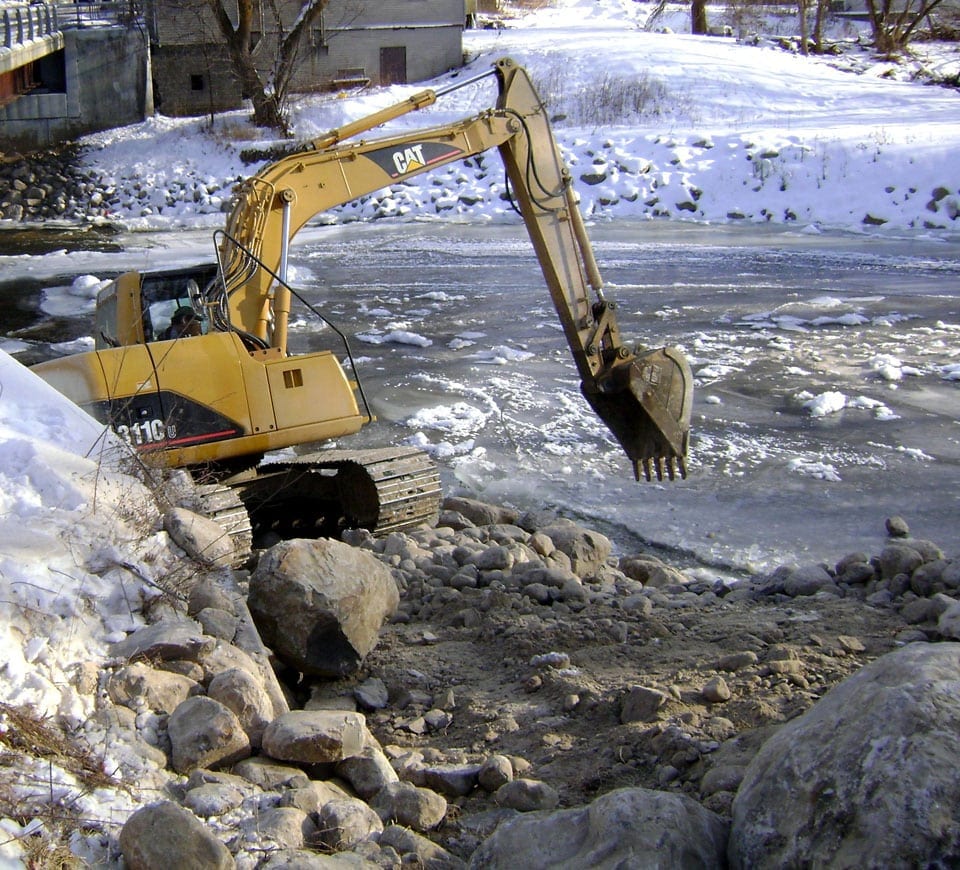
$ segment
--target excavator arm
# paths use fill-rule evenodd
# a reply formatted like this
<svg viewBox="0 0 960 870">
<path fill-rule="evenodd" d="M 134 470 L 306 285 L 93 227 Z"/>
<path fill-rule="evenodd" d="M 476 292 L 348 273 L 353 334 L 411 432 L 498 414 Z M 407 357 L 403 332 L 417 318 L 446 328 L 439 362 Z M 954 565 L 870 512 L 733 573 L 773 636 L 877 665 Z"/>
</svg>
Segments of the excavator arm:
<svg viewBox="0 0 960 870">
<path fill-rule="evenodd" d="M 286 354 L 290 293 L 286 285 L 286 263 L 291 240 L 310 219 L 323 211 L 422 173 L 494 148 L 498 149 L 574 359 L 585 398 L 624 448 L 638 478 L 685 476 L 692 397 L 692 374 L 683 353 L 672 347 L 638 353 L 622 344 L 614 303 L 605 298 L 601 280 L 574 193 L 571 177 L 556 146 L 546 109 L 524 69 L 509 59 L 500 59 L 489 72 L 439 90 L 422 91 L 407 100 L 316 139 L 305 148 L 276 160 L 242 185 L 218 249 L 222 278 L 215 286 L 211 303 L 218 326 Z M 451 124 L 372 139 L 356 138 L 383 123 L 433 104 L 440 95 L 489 75 L 496 76 L 500 92 L 494 108 Z"/>
<path fill-rule="evenodd" d="M 686 358 L 675 347 L 637 353 L 623 344 L 616 316 L 616 304 L 604 297 L 603 284 L 575 197 L 571 176 L 560 156 L 544 106 L 523 69 L 502 60 L 500 109 L 509 112 L 522 126 L 522 134 L 515 135 L 498 147 L 580 377 L 582 394 L 617 439 L 632 462 L 636 479 L 685 476 L 693 380 Z"/>
</svg>

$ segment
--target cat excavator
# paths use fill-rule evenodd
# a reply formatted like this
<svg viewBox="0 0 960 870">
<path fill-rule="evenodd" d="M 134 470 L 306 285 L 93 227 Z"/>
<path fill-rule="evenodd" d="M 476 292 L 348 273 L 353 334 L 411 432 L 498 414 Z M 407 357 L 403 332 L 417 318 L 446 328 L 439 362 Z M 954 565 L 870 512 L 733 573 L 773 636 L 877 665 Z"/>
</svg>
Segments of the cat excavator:
<svg viewBox="0 0 960 870">
<path fill-rule="evenodd" d="M 515 206 L 522 216 L 577 369 L 584 397 L 625 450 L 637 479 L 685 476 L 693 386 L 690 366 L 677 348 L 630 349 L 621 338 L 614 302 L 606 298 L 569 173 L 556 146 L 546 108 L 524 68 L 505 57 L 485 72 L 409 98 L 314 139 L 277 158 L 240 185 L 225 229 L 215 234 L 216 263 L 206 266 L 120 275 L 97 295 L 94 350 L 35 365 L 34 371 L 160 466 L 186 468 L 206 482 L 210 512 L 222 520 L 249 514 L 255 531 L 268 529 L 283 537 L 329 534 L 346 527 L 364 527 L 383 534 L 435 518 L 440 500 L 439 472 L 426 454 L 411 448 L 370 450 L 304 449 L 354 434 L 373 419 L 344 336 L 343 365 L 334 351 L 292 353 L 288 348 L 288 328 L 294 299 L 314 310 L 287 281 L 290 242 L 310 220 L 323 212 L 419 174 L 496 148 L 502 158 Z M 494 76 L 500 91 L 494 107 L 453 123 L 375 138 L 362 135 L 488 76 Z M 264 455 L 294 447 L 294 459 Z M 191 329 L 176 329 L 186 319 Z"/>
</svg>

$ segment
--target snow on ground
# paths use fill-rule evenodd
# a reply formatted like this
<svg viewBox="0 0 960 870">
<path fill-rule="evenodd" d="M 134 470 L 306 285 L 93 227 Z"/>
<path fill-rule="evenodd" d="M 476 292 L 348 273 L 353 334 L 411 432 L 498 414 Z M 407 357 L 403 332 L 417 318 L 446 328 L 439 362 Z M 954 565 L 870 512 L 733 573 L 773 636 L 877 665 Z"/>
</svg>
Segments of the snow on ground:
<svg viewBox="0 0 960 870">
<path fill-rule="evenodd" d="M 956 232 L 960 213 L 960 167 L 954 157 L 960 132 L 960 93 L 897 79 L 917 74 L 918 62 L 899 65 L 872 59 L 847 22 L 847 53 L 842 57 L 805 58 L 772 45 L 752 45 L 730 38 L 644 31 L 650 6 L 616 0 L 559 0 L 554 8 L 532 14 L 506 29 L 468 31 L 464 42 L 470 66 L 428 84 L 444 86 L 486 70 L 499 57 L 510 56 L 528 68 L 555 117 L 559 145 L 575 173 L 586 214 L 614 219 L 635 216 L 717 221 L 792 222 L 811 227 L 943 228 Z M 218 118 L 212 130 L 207 120 L 162 118 L 89 137 L 88 163 L 101 173 L 103 190 L 118 192 L 105 199 L 100 213 L 134 227 L 160 227 L 202 221 L 218 227 L 233 184 L 256 168 L 244 165 L 238 153 L 259 138 L 239 111 Z M 471 219 L 514 219 L 499 197 L 502 174 L 494 159 L 440 170 L 335 211 L 339 219 L 414 216 L 441 211 Z M 422 84 L 296 99 L 290 112 L 297 138 L 306 139 L 408 97 Z M 447 94 L 434 106 L 392 122 L 391 129 L 421 127 L 460 118 L 492 105 L 496 89 L 490 79 Z M 956 46 L 924 46 L 926 65 L 943 75 L 960 64 Z"/>
<path fill-rule="evenodd" d="M 955 91 L 898 80 L 894 66 L 874 63 L 858 76 L 827 59 L 806 59 L 775 48 L 743 45 L 734 40 L 644 31 L 648 7 L 631 2 L 560 0 L 555 7 L 518 20 L 507 29 L 471 32 L 464 37 L 474 73 L 505 54 L 528 66 L 558 116 L 557 139 L 575 171 L 585 211 L 596 219 L 655 217 L 704 221 L 795 222 L 811 231 L 832 226 L 874 233 L 889 229 L 956 234 L 960 209 L 960 97 Z M 118 756 L 90 716 L 92 696 L 80 690 L 84 663 L 103 662 L 108 643 L 139 623 L 140 603 L 174 555 L 168 539 L 154 530 L 155 513 L 149 491 L 101 453 L 108 441 L 98 426 L 50 391 L 0 349 L 0 649 L 0 696 L 6 704 L 33 704 L 42 715 L 61 715 L 103 748 L 104 767 L 135 781 L 137 760 Z M 220 225 L 231 184 L 250 173 L 238 154 L 256 136 L 239 112 L 219 118 L 211 131 L 205 120 L 161 118 L 89 137 L 88 164 L 100 172 L 105 191 L 101 214 L 137 230 Z M 461 219 L 514 220 L 491 190 L 482 160 L 469 167 L 454 167 L 337 213 L 338 219 L 434 214 L 438 204 Z M 117 788 L 88 793 L 65 772 L 44 764 L 43 770 L 23 768 L 7 786 L 24 796 L 57 783 L 91 829 L 121 822 L 135 798 Z M 398 86 L 335 98 L 305 97 L 292 108 L 298 135 L 311 136 L 404 97 L 418 88 Z M 411 414 L 412 428 L 429 426 L 465 441 L 445 442 L 451 451 L 469 448 L 469 435 L 491 410 L 455 403 Z M 492 98 L 490 82 L 459 90 L 434 108 L 398 123 L 408 127 L 452 119 L 487 106 Z M 386 318 L 382 330 L 368 332 L 368 342 L 430 343 L 410 326 L 402 303 L 369 314 Z M 93 275 L 44 300 L 47 311 L 88 309 L 98 281 Z M 18 821 L 0 819 L 0 864 L 16 866 L 24 860 Z M 813 416 L 833 414 L 857 400 L 836 391 L 799 396 Z M 893 355 L 876 356 L 876 376 L 895 382 L 911 372 Z M 796 459 L 796 472 L 830 481 L 838 473 L 829 461 Z M 781 311 L 757 320 L 757 328 L 802 329 L 806 325 Z M 641 113 L 621 113 L 615 93 L 626 86 L 628 95 L 646 101 Z M 497 345 L 484 359 L 502 365 L 524 351 Z M 76 841 L 77 852 L 96 862 L 98 840 Z M 823 299 L 817 316 L 853 318 Z M 456 338 L 465 347 L 484 336 L 466 331 Z M 960 380 L 960 364 L 949 364 L 942 377 Z M 148 192 L 142 199 L 127 194 L 137 186 Z M 49 262 L 67 262 L 66 251 Z"/>
<path fill-rule="evenodd" d="M 72 773 L 39 759 L 32 765 L 15 762 L 15 752 L 5 750 L 3 801 L 17 796 L 23 814 L 29 818 L 33 795 L 46 796 L 55 788 L 66 811 L 96 821 L 122 821 L 137 805 L 137 796 L 120 784 L 149 779 L 144 761 L 107 742 L 106 725 L 95 720 L 96 692 L 84 684 L 96 685 L 99 666 L 107 657 L 107 646 L 142 624 L 141 603 L 156 593 L 154 584 L 179 558 L 166 536 L 153 530 L 159 516 L 149 489 L 125 471 L 126 450 L 96 422 L 4 352 L 0 350 L 0 402 L 4 409 L 0 428 L 0 702 L 11 707 L 31 707 L 39 717 L 53 717 L 85 735 L 101 756 L 103 769 L 119 786 L 91 791 Z M 0 819 L 0 867 L 19 867 L 24 853 L 18 839 L 43 827 L 37 818 L 23 826 L 10 818 Z M 0 707 L 0 735 L 11 725 Z M 87 847 L 78 841 L 77 849 L 82 855 Z"/>
</svg>

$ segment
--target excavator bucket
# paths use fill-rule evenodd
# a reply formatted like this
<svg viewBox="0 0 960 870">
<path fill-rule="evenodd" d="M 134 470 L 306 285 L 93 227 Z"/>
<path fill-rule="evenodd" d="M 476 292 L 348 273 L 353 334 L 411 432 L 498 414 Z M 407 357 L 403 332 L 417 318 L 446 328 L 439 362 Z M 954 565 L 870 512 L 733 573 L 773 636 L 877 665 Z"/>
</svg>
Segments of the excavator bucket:
<svg viewBox="0 0 960 870">
<path fill-rule="evenodd" d="M 603 391 L 592 392 L 584 388 L 583 393 L 595 412 L 615 436 L 632 462 L 637 481 L 642 474 L 649 482 L 654 474 L 659 481 L 666 475 L 672 481 L 678 472 L 685 479 L 693 388 L 692 372 L 684 355 L 674 348 L 668 347 L 639 354 L 630 362 L 619 367 L 603 385 Z"/>
</svg>

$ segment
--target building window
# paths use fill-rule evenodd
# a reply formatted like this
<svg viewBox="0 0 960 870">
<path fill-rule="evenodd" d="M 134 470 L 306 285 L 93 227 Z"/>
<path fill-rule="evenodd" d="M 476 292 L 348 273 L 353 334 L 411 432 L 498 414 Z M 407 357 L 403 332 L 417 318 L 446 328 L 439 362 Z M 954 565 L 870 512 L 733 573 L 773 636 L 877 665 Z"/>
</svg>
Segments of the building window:
<svg viewBox="0 0 960 870">
<path fill-rule="evenodd" d="M 190 74 L 190 87 L 192 91 L 196 92 L 205 90 L 204 76 L 201 74 Z"/>
</svg>

